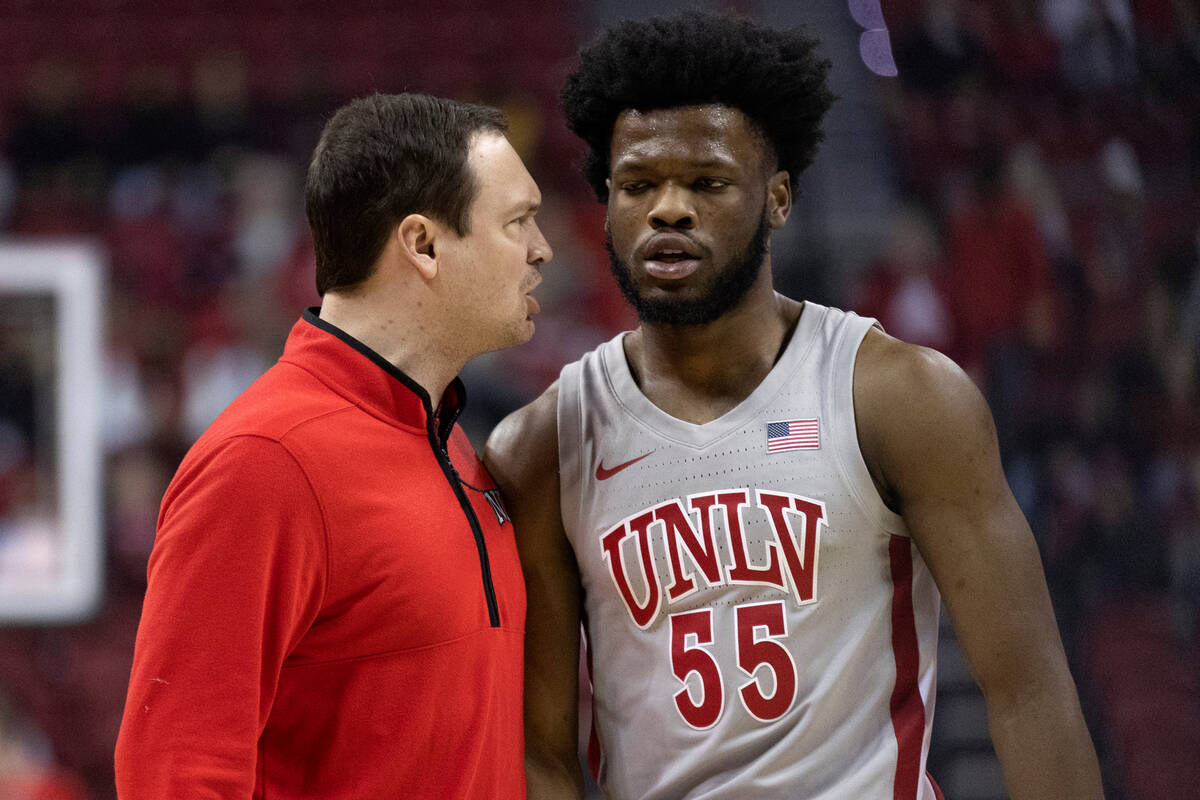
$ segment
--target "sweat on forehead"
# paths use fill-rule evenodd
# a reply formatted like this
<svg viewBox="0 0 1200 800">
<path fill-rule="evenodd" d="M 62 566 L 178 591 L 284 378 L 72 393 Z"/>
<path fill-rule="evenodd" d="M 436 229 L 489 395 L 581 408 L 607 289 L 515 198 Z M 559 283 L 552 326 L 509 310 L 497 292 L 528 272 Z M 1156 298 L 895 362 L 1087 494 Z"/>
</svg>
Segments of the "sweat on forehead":
<svg viewBox="0 0 1200 800">
<path fill-rule="evenodd" d="M 623 111 L 616 119 L 610 143 L 610 166 L 614 171 L 627 164 L 665 157 L 703 163 L 738 162 L 742 167 L 774 171 L 779 161 L 772 145 L 759 127 L 742 112 L 724 105 L 711 104 L 664 109 L 644 110 L 631 109 Z"/>
</svg>

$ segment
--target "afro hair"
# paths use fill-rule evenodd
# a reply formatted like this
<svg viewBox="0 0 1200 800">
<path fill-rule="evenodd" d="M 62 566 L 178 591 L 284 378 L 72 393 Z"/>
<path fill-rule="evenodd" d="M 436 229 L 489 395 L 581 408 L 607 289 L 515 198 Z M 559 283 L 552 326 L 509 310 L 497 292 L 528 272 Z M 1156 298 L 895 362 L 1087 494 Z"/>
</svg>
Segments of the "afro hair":
<svg viewBox="0 0 1200 800">
<path fill-rule="evenodd" d="M 618 115 L 629 108 L 643 111 L 699 105 L 718 104 L 738 109 L 753 121 L 773 147 L 779 168 L 789 172 L 793 192 L 801 172 L 809 165 L 823 136 L 819 124 L 835 98 L 825 84 L 830 62 L 816 56 L 818 41 L 799 30 L 773 30 L 735 17 L 692 12 L 669 18 L 658 17 L 645 21 L 626 21 L 608 30 L 581 51 L 579 66 L 568 78 L 561 93 L 568 127 L 590 148 L 583 166 L 585 176 L 601 201 L 607 200 L 611 134 Z"/>
</svg>

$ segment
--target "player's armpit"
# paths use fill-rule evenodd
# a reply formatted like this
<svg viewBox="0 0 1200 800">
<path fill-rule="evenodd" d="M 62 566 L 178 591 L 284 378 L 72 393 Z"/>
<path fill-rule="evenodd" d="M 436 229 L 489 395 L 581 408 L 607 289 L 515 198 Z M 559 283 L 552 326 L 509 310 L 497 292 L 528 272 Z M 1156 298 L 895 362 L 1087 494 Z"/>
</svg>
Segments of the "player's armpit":
<svg viewBox="0 0 1200 800">
<path fill-rule="evenodd" d="M 1035 540 L 1003 474 L 993 421 L 984 398 L 965 373 L 946 357 L 872 331 L 863 342 L 855 369 L 854 402 L 862 452 L 886 501 L 900 513 L 940 590 L 972 672 L 985 695 L 993 740 L 1012 798 L 1102 798 L 1098 765 L 1060 640 Z"/>
<path fill-rule="evenodd" d="M 504 419 L 488 439 L 483 461 L 501 490 L 513 521 L 527 592 L 525 663 L 525 723 L 527 794 L 529 799 L 583 797 L 583 777 L 578 758 L 578 674 L 582 593 L 577 566 L 562 524 L 559 491 L 557 421 L 557 384 L 552 385 L 540 398 Z"/>
</svg>

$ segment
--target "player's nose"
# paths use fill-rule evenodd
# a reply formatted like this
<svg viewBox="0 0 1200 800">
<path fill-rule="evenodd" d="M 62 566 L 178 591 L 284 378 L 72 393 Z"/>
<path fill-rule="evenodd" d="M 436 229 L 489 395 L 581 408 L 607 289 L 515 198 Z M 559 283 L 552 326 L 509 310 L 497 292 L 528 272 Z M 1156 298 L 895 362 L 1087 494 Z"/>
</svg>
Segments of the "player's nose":
<svg viewBox="0 0 1200 800">
<path fill-rule="evenodd" d="M 691 228 L 694 224 L 695 212 L 691 200 L 692 194 L 684 188 L 668 182 L 663 184 L 656 193 L 648 213 L 648 221 L 651 227 Z"/>
</svg>

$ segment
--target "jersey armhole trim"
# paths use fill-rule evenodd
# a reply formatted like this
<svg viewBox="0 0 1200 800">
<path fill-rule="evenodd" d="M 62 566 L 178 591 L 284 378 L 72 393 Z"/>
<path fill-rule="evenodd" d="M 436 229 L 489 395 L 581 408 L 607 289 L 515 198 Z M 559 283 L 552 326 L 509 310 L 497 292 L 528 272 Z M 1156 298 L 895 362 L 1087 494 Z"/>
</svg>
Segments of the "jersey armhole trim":
<svg viewBox="0 0 1200 800">
<path fill-rule="evenodd" d="M 559 377 L 559 389 L 556 407 L 556 432 L 557 460 L 559 471 L 559 513 L 565 537 L 571 544 L 570 529 L 579 530 L 582 504 L 578 500 L 580 491 L 568 492 L 569 485 L 582 489 L 585 483 L 581 385 L 582 371 L 582 360 L 564 365 Z M 572 518 L 571 525 L 566 524 L 568 513 Z M 564 455 L 571 455 L 571 463 L 566 459 Z M 577 498 L 568 503 L 568 496 Z"/>
<path fill-rule="evenodd" d="M 854 316 L 836 332 L 831 352 L 833 365 L 850 364 L 841 375 L 835 365 L 829 384 L 831 412 L 839 423 L 832 433 L 838 445 L 834 448 L 834 457 L 860 509 L 868 518 L 878 520 L 883 536 L 894 535 L 912 539 L 903 518 L 884 503 L 863 456 L 857 430 L 857 412 L 854 402 L 854 376 L 859 350 L 871 328 L 882 331 L 882 326 L 874 319 Z"/>
</svg>

